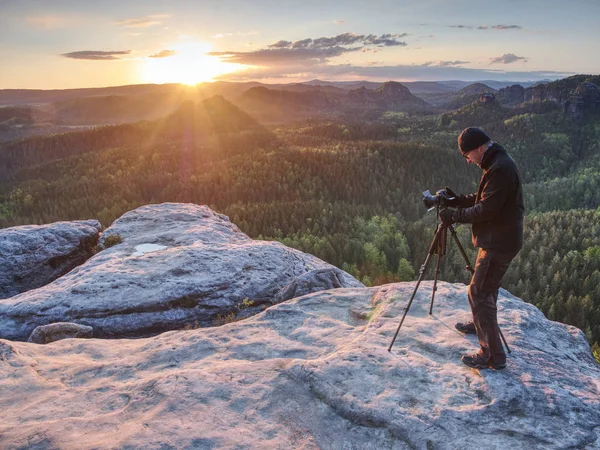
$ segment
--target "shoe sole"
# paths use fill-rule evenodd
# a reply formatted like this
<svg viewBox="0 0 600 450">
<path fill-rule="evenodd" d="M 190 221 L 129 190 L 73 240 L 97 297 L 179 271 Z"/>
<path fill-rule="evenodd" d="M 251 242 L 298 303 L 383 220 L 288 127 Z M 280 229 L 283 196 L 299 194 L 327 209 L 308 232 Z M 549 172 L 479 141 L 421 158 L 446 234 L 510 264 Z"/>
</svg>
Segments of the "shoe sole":
<svg viewBox="0 0 600 450">
<path fill-rule="evenodd" d="M 475 335 L 477 331 L 469 329 L 468 330 L 462 329 L 455 327 L 456 330 L 464 334 L 471 334 Z"/>
<path fill-rule="evenodd" d="M 467 367 L 481 370 L 482 369 L 489 369 L 500 370 L 506 368 L 506 364 L 502 365 L 496 365 L 498 366 L 490 365 L 473 365 L 465 364 Z"/>
</svg>

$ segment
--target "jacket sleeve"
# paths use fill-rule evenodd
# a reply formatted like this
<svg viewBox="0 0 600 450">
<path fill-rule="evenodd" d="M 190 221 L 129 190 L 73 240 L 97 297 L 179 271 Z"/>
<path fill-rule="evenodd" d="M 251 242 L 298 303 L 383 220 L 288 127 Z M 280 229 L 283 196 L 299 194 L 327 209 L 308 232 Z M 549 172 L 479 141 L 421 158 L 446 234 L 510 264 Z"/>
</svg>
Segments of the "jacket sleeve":
<svg viewBox="0 0 600 450">
<path fill-rule="evenodd" d="M 486 222 L 492 220 L 502 208 L 513 185 L 514 175 L 509 167 L 499 167 L 493 170 L 485 184 L 482 193 L 479 203 L 475 204 L 468 208 L 456 210 L 453 217 L 457 223 L 475 223 Z"/>
<path fill-rule="evenodd" d="M 459 195 L 457 198 L 455 205 L 460 208 L 468 208 L 474 206 L 476 199 L 476 195 L 474 192 L 473 194 Z"/>
</svg>

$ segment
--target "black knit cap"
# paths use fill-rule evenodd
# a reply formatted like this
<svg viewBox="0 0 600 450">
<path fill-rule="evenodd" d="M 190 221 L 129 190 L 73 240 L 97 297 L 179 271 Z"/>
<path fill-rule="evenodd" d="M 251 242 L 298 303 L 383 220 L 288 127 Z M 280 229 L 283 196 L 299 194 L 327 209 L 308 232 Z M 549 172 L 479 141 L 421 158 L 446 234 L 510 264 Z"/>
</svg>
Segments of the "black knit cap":
<svg viewBox="0 0 600 450">
<path fill-rule="evenodd" d="M 458 145 L 461 152 L 465 154 L 479 147 L 489 141 L 490 141 L 490 137 L 482 130 L 478 128 L 474 127 L 469 127 L 462 131 L 458 138 Z"/>
</svg>

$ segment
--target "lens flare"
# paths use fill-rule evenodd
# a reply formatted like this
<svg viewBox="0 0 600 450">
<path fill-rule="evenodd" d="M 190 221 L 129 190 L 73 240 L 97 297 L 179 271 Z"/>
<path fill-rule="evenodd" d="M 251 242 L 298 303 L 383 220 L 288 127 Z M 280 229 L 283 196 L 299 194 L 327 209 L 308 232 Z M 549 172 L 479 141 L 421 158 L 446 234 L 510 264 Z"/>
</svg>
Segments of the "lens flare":
<svg viewBox="0 0 600 450">
<path fill-rule="evenodd" d="M 174 46 L 172 56 L 149 58 L 145 60 L 142 76 L 145 82 L 156 83 L 180 83 L 190 85 L 194 85 L 199 83 L 213 81 L 215 77 L 225 74 L 246 69 L 244 65 L 223 62 L 220 58 L 207 54 L 211 51 L 211 46 L 203 42 L 186 42 Z M 162 52 L 169 55 L 169 52 Z"/>
</svg>

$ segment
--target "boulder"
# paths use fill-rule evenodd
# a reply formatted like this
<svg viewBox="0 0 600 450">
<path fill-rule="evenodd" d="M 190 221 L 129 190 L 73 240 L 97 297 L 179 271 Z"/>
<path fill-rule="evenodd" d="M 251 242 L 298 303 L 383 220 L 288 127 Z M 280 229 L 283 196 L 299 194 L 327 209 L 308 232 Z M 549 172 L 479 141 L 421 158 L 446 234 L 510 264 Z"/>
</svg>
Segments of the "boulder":
<svg viewBox="0 0 600 450">
<path fill-rule="evenodd" d="M 512 349 L 505 370 L 472 370 L 461 363 L 460 356 L 478 349 L 476 337 L 458 333 L 453 325 L 470 317 L 466 285 L 439 282 L 433 314 L 428 316 L 432 282 L 422 283 L 391 352 L 387 350 L 414 286 L 414 281 L 369 288 L 343 288 L 308 294 L 271 307 L 252 318 L 219 327 L 165 333 L 155 337 L 132 340 L 64 340 L 45 346 L 0 340 L 0 448 L 137 448 L 410 449 L 504 448 L 529 449 L 600 448 L 600 366 L 593 359 L 583 333 L 575 328 L 547 320 L 539 310 L 502 290 L 498 301 L 500 326 Z"/>
<path fill-rule="evenodd" d="M 91 257 L 102 227 L 96 219 L 85 221 L 59 222 L 45 225 L 29 225 L 0 229 L 0 299 L 8 298 L 29 290 L 44 286 L 58 278 L 84 262 Z"/>
<path fill-rule="evenodd" d="M 318 291 L 343 287 L 343 280 L 340 280 L 338 271 L 331 268 L 315 270 L 306 273 L 295 278 L 286 286 L 279 291 L 276 296 L 276 303 Z"/>
<path fill-rule="evenodd" d="M 77 338 L 89 338 L 93 337 L 93 328 L 88 326 L 65 322 L 52 323 L 53 324 L 36 327 L 30 336 L 27 342 L 39 344 L 46 344 L 64 339 Z"/>
<path fill-rule="evenodd" d="M 98 246 L 104 249 L 82 265 L 45 287 L 24 293 L 0 302 L 0 339 L 26 340 L 35 327 L 56 322 L 72 322 L 93 327 L 95 337 L 105 338 L 150 336 L 164 331 L 193 326 L 211 326 L 218 319 L 240 310 L 240 306 L 246 298 L 253 305 L 244 313 L 257 312 L 290 295 L 279 294 L 282 289 L 289 293 L 288 284 L 312 271 L 326 270 L 334 274 L 340 287 L 359 287 L 363 285 L 347 273 L 315 257 L 287 247 L 278 242 L 252 240 L 225 216 L 212 211 L 209 207 L 192 204 L 166 203 L 158 205 L 148 205 L 126 213 L 101 235 Z M 304 292 L 332 287 L 331 282 L 315 280 L 310 288 L 302 281 Z"/>
</svg>

